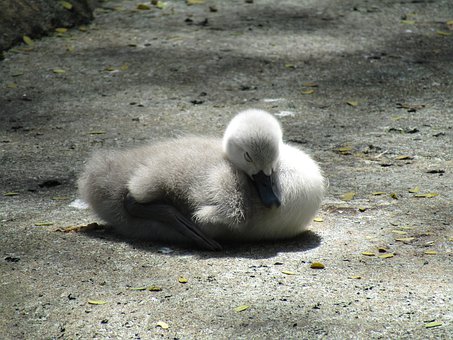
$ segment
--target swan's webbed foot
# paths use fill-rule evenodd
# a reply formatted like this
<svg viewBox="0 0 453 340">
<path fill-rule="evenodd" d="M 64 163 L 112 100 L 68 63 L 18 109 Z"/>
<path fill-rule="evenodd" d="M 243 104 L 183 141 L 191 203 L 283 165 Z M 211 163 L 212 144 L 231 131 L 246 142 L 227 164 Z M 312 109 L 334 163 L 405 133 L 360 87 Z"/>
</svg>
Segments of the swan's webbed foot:
<svg viewBox="0 0 453 340">
<path fill-rule="evenodd" d="M 177 232 L 196 243 L 200 247 L 208 250 L 215 251 L 222 249 L 221 245 L 214 240 L 205 235 L 205 233 L 195 223 L 184 216 L 173 206 L 169 204 L 157 203 L 140 203 L 136 201 L 132 195 L 129 192 L 124 199 L 124 205 L 127 212 L 132 216 L 146 219 L 150 219 L 164 223 Z"/>
</svg>

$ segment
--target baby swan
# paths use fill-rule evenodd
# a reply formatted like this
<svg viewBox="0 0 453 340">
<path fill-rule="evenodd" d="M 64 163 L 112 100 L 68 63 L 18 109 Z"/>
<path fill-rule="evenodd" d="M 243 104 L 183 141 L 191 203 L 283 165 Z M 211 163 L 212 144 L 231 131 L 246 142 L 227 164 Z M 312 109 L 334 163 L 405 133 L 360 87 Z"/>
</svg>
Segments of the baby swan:
<svg viewBox="0 0 453 340">
<path fill-rule="evenodd" d="M 167 242 L 194 243 L 203 248 L 211 250 L 222 249 L 217 241 L 230 240 L 258 240 L 287 238 L 300 234 L 310 222 L 320 205 L 324 194 L 324 180 L 318 165 L 304 152 L 283 142 L 281 126 L 272 115 L 264 111 L 253 109 L 238 113 L 230 122 L 222 139 L 207 137 L 187 137 L 161 142 L 124 151 L 97 151 L 89 160 L 78 182 L 80 195 L 90 206 L 98 216 L 112 226 L 118 233 L 134 238 Z"/>
</svg>

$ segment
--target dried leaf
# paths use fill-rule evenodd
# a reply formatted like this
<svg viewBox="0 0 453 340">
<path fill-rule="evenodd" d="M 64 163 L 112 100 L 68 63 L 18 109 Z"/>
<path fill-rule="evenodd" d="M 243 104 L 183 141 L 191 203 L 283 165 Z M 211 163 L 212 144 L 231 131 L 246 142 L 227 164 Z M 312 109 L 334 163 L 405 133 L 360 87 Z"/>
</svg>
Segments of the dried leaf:
<svg viewBox="0 0 453 340">
<path fill-rule="evenodd" d="M 250 308 L 250 306 L 248 305 L 240 305 L 242 306 L 235 307 L 234 310 L 236 312 L 241 312 L 246 310 Z"/>
<path fill-rule="evenodd" d="M 423 326 L 425 326 L 425 328 L 430 328 L 442 326 L 442 323 L 440 322 L 436 322 L 435 321 L 427 323 Z"/>
<path fill-rule="evenodd" d="M 138 4 L 137 7 L 138 10 L 149 10 L 152 8 L 149 5 L 145 4 Z"/>
<path fill-rule="evenodd" d="M 33 226 L 50 226 L 54 224 L 53 222 L 38 222 L 33 224 L 35 225 Z"/>
<path fill-rule="evenodd" d="M 312 220 L 315 222 L 323 222 L 324 221 L 322 217 L 316 217 Z"/>
<path fill-rule="evenodd" d="M 291 271 L 283 270 L 280 272 L 286 275 L 296 275 L 296 273 Z"/>
<path fill-rule="evenodd" d="M 351 279 L 361 279 L 362 277 L 358 275 L 353 275 L 355 276 L 350 276 Z"/>
<path fill-rule="evenodd" d="M 158 286 L 152 285 L 150 287 L 149 285 L 146 289 L 149 291 L 162 291 L 162 288 Z"/>
<path fill-rule="evenodd" d="M 310 266 L 310 268 L 315 269 L 324 269 L 325 267 L 325 265 L 319 262 L 313 262 Z"/>
<path fill-rule="evenodd" d="M 356 195 L 356 193 L 354 192 L 348 192 L 344 194 L 340 197 L 342 199 L 340 200 L 347 201 L 351 201 Z"/>
<path fill-rule="evenodd" d="M 315 93 L 315 91 L 311 89 L 307 90 L 302 90 L 301 93 L 305 95 L 309 95 Z"/>
<path fill-rule="evenodd" d="M 145 286 L 141 286 L 143 287 L 130 287 L 127 289 L 134 291 L 143 291 L 147 289 L 149 287 Z"/>
<path fill-rule="evenodd" d="M 378 257 L 383 259 L 390 258 L 394 257 L 394 254 L 392 253 L 388 253 L 380 255 Z"/>
<path fill-rule="evenodd" d="M 434 193 L 418 194 L 416 194 L 415 197 L 422 198 L 430 198 L 435 197 L 439 195 L 440 194 L 436 193 L 432 192 Z"/>
<path fill-rule="evenodd" d="M 95 305 L 100 305 L 107 304 L 107 301 L 101 300 L 88 300 L 88 304 Z"/>
<path fill-rule="evenodd" d="M 413 188 L 408 190 L 410 194 L 411 193 L 418 193 L 420 190 L 421 189 L 417 186 Z"/>
<path fill-rule="evenodd" d="M 424 254 L 429 255 L 437 255 L 437 251 L 432 250 L 428 250 L 424 252 Z"/>
<path fill-rule="evenodd" d="M 25 44 L 29 46 L 33 46 L 34 45 L 34 41 L 29 37 L 30 36 L 24 35 L 22 38 Z"/>
<path fill-rule="evenodd" d="M 359 103 L 358 101 L 347 101 L 346 104 L 350 105 L 348 106 L 356 107 L 360 104 Z"/>
<path fill-rule="evenodd" d="M 96 223 L 88 223 L 90 224 L 86 224 L 74 226 L 69 226 L 61 228 L 57 228 L 55 231 L 67 233 L 72 232 L 77 232 L 91 230 L 99 229 L 103 228 L 103 227 Z"/>
<path fill-rule="evenodd" d="M 414 237 L 408 237 L 406 238 L 398 238 L 394 240 L 401 242 L 406 243 L 413 241 L 416 238 Z"/>
<path fill-rule="evenodd" d="M 160 321 L 156 323 L 156 327 L 159 327 L 163 329 L 168 329 L 170 327 L 169 324 L 163 321 Z"/>
<path fill-rule="evenodd" d="M 106 133 L 105 131 L 99 130 L 96 130 L 89 132 L 89 134 L 94 135 L 101 135 Z"/>
<path fill-rule="evenodd" d="M 70 2 L 66 1 L 60 1 L 61 4 L 65 9 L 70 10 L 74 7 L 73 6 Z"/>
<path fill-rule="evenodd" d="M 357 209 L 361 212 L 364 212 L 368 209 L 365 207 L 360 207 Z"/>
<path fill-rule="evenodd" d="M 178 278 L 178 282 L 184 284 L 188 282 L 188 279 L 182 276 Z"/>
<path fill-rule="evenodd" d="M 374 256 L 376 255 L 372 252 L 362 252 L 361 254 L 365 256 Z"/>
</svg>

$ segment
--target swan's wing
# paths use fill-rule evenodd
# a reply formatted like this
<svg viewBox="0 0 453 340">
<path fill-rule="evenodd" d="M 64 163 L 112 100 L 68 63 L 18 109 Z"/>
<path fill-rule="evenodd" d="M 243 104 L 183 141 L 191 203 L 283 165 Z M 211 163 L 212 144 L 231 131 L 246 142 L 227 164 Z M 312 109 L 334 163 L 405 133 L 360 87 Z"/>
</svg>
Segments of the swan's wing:
<svg viewBox="0 0 453 340">
<path fill-rule="evenodd" d="M 222 247 L 214 240 L 205 235 L 199 227 L 193 222 L 184 216 L 172 205 L 159 203 L 140 203 L 136 201 L 132 195 L 128 193 L 125 198 L 124 204 L 125 208 L 129 214 L 136 217 L 155 220 L 164 223 L 176 231 L 194 242 L 199 246 L 205 249 L 211 250 L 213 251 L 222 249 Z"/>
</svg>

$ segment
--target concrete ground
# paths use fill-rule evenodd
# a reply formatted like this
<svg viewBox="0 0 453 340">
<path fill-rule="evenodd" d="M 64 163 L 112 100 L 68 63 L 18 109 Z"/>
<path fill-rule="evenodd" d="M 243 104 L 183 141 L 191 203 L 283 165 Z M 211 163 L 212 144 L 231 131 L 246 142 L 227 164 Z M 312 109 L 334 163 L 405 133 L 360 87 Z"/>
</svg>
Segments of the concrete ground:
<svg viewBox="0 0 453 340">
<path fill-rule="evenodd" d="M 7 51 L 0 63 L 0 120 L 1 124 L 0 199 L 0 332 L 2 339 L 368 339 L 450 339 L 453 333 L 452 207 L 453 197 L 453 23 L 453 4 L 450 0 L 384 1 L 301 0 L 209 1 L 190 6 L 182 1 L 166 1 L 163 10 L 147 2 L 151 10 L 137 10 L 138 1 L 105 1 L 91 26 L 59 33 Z M 98 221 L 90 212 L 73 203 L 77 197 L 75 180 L 91 150 L 106 147 L 126 147 L 186 133 L 221 134 L 228 120 L 238 111 L 252 107 L 265 109 L 280 117 L 287 140 L 309 151 L 320 164 L 331 184 L 319 215 L 308 232 L 294 240 L 261 244 L 227 245 L 223 252 L 215 253 L 166 245 L 129 242 L 114 236 L 104 229 L 66 233 L 58 229 Z M 311 262 L 323 262 L 325 269 L 311 269 Z M 160 291 L 136 289 L 151 286 L 160 287 Z"/>
</svg>

